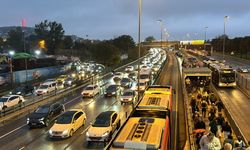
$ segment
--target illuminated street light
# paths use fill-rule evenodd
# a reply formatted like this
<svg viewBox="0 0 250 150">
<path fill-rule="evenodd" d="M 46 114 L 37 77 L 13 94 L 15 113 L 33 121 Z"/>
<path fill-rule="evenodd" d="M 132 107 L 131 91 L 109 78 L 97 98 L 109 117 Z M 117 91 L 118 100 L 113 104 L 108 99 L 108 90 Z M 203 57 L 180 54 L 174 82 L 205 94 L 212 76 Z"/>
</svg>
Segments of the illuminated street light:
<svg viewBox="0 0 250 150">
<path fill-rule="evenodd" d="M 229 16 L 224 16 L 224 32 L 223 45 L 223 62 L 225 62 L 225 47 L 226 33 L 226 23 L 229 18 Z"/>
<path fill-rule="evenodd" d="M 39 50 L 35 50 L 35 55 L 39 56 L 41 53 L 41 51 Z"/>
<path fill-rule="evenodd" d="M 10 54 L 12 58 L 15 54 L 15 51 L 9 51 L 9 56 Z"/>
</svg>

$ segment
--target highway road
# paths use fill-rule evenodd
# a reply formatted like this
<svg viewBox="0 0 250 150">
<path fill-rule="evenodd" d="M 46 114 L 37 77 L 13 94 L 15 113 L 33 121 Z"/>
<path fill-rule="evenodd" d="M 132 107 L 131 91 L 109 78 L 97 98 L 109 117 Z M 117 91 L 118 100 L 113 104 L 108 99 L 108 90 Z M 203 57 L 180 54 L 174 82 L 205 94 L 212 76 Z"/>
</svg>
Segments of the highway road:
<svg viewBox="0 0 250 150">
<path fill-rule="evenodd" d="M 250 68 L 250 60 L 247 60 L 234 57 L 226 55 L 225 56 L 226 64 L 231 66 L 235 68 L 239 66 L 244 66 Z M 223 59 L 223 55 L 220 53 L 213 53 L 211 57 L 216 58 L 214 59 L 222 61 Z"/>
<path fill-rule="evenodd" d="M 93 98 L 86 98 L 82 99 L 80 92 L 70 96 L 71 97 L 65 97 L 60 99 L 60 102 L 64 103 L 67 110 L 75 108 L 79 108 L 84 110 L 86 114 L 87 118 L 86 125 L 77 130 L 71 138 L 63 139 L 50 139 L 48 136 L 48 132 L 50 127 L 30 129 L 26 123 L 26 118 L 29 116 L 27 115 L 5 125 L 0 128 L 0 149 L 6 149 L 10 150 L 23 149 L 33 150 L 34 149 L 39 150 L 62 149 L 104 149 L 104 143 L 94 143 L 89 145 L 86 141 L 86 132 L 88 129 L 90 124 L 96 117 L 100 113 L 104 111 L 110 110 L 114 110 L 120 113 L 121 119 L 121 123 L 125 122 L 126 116 L 133 110 L 133 105 L 121 105 L 119 100 L 119 96 L 117 97 L 112 97 L 108 98 L 104 97 L 104 86 L 101 90 L 101 94 Z"/>
</svg>

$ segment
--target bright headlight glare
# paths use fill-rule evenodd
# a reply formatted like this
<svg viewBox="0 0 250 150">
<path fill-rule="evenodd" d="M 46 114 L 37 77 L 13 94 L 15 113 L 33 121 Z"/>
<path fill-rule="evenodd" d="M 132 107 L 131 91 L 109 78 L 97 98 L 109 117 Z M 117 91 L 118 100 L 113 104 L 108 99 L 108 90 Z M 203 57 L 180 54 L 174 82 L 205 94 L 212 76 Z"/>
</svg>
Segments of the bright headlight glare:
<svg viewBox="0 0 250 150">
<path fill-rule="evenodd" d="M 89 136 L 89 134 L 90 133 L 86 132 L 86 136 Z"/>
<path fill-rule="evenodd" d="M 50 128 L 49 133 L 49 134 L 53 134 L 51 133 L 53 132 Z"/>
<path fill-rule="evenodd" d="M 106 136 L 110 133 L 109 132 L 110 131 L 105 132 L 102 136 Z"/>
<path fill-rule="evenodd" d="M 68 132 L 68 130 L 65 130 L 65 132 L 64 130 L 62 134 L 67 134 Z"/>
</svg>

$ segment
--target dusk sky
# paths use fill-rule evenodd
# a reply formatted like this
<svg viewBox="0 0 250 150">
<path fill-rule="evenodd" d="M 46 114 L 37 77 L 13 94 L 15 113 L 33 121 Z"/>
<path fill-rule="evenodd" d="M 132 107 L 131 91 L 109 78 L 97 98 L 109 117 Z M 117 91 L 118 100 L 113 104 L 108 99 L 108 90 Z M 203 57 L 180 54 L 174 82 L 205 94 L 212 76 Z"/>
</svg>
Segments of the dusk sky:
<svg viewBox="0 0 250 150">
<path fill-rule="evenodd" d="M 85 39 L 87 34 L 89 39 L 110 39 L 125 34 L 131 35 L 137 42 L 138 26 L 138 0 L 39 0 L 1 0 L 0 11 L 0 26 L 15 26 L 20 25 L 22 17 L 27 20 L 27 26 L 35 27 L 34 25 L 46 19 L 50 21 L 56 21 L 62 24 L 65 30 L 65 33 L 70 35 L 74 34 Z M 151 35 L 158 39 L 160 38 L 160 24 L 155 20 L 162 19 L 164 27 L 170 35 L 169 40 L 180 40 L 203 39 L 206 25 L 207 27 L 207 37 L 211 39 L 219 35 L 223 34 L 224 15 L 230 17 L 226 25 L 227 29 L 226 31 L 230 38 L 238 36 L 245 36 L 250 35 L 250 0 L 142 0 L 142 40 Z"/>
</svg>

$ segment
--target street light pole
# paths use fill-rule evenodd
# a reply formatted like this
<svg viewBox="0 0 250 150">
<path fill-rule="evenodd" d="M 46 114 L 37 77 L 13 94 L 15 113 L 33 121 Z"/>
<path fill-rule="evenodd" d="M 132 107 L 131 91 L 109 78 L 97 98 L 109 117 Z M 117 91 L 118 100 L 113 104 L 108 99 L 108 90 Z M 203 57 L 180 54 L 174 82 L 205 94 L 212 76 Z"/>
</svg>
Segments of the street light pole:
<svg viewBox="0 0 250 150">
<path fill-rule="evenodd" d="M 138 94 L 138 101 L 140 98 L 140 57 L 141 41 L 141 11 L 142 7 L 141 9 L 142 5 L 141 7 L 142 1 L 140 0 L 138 0 L 138 12 L 139 10 L 138 15 L 139 15 L 138 18 L 138 84 L 137 82 L 138 86 L 137 88 Z"/>
<path fill-rule="evenodd" d="M 226 22 L 229 17 L 230 16 L 224 16 L 224 33 L 223 37 L 224 35 L 223 42 L 223 62 L 225 62 L 225 47 L 226 33 Z"/>
<path fill-rule="evenodd" d="M 162 47 L 162 36 L 163 28 L 163 24 L 161 19 L 160 19 L 156 21 L 160 23 L 160 28 L 161 32 L 160 30 L 161 34 L 160 32 L 161 35 L 160 38 L 161 36 L 161 49 Z"/>
<path fill-rule="evenodd" d="M 27 53 L 26 51 L 25 40 L 25 35 L 24 28 L 22 28 L 23 38 L 23 42 L 24 46 L 23 44 L 24 52 Z M 27 78 L 28 74 L 27 69 L 27 58 L 25 58 L 25 68 L 26 74 L 25 78 L 26 76 L 25 82 L 27 82 Z"/>
<path fill-rule="evenodd" d="M 204 46 L 204 50 L 206 50 L 206 38 L 207 34 L 206 36 L 207 32 L 206 34 L 208 27 L 205 27 L 205 33 Z"/>
</svg>

